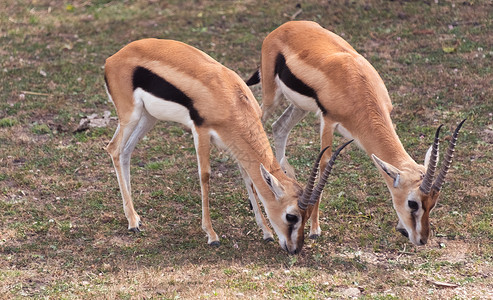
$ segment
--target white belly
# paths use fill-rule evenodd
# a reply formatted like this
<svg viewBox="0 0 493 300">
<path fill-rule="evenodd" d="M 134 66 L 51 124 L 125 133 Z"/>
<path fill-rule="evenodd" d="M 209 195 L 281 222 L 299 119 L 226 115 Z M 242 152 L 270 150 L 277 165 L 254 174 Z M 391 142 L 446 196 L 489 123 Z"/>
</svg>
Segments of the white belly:
<svg viewBox="0 0 493 300">
<path fill-rule="evenodd" d="M 315 112 L 319 111 L 319 109 L 315 99 L 301 94 L 291 89 L 287 86 L 280 80 L 277 74 L 275 80 L 277 85 L 280 89 L 286 98 L 296 106 L 306 111 Z"/>
<path fill-rule="evenodd" d="M 172 121 L 180 123 L 185 125 L 191 128 L 193 125 L 193 121 L 191 120 L 189 111 L 186 107 L 175 102 L 170 101 L 155 96 L 147 92 L 140 88 L 137 88 L 134 92 L 134 98 L 137 101 L 141 100 L 144 104 L 145 109 L 147 110 L 149 114 L 156 118 L 160 120 L 167 121 Z"/>
</svg>

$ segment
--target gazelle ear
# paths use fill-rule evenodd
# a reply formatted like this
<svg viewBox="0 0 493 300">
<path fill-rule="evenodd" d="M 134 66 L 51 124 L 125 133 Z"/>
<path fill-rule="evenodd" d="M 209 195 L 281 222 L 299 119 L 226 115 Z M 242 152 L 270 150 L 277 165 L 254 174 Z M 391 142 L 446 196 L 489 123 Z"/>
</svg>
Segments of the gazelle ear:
<svg viewBox="0 0 493 300">
<path fill-rule="evenodd" d="M 431 147 L 427 150 L 427 152 L 425 156 L 424 164 L 426 171 L 428 168 L 428 167 L 430 160 L 431 155 L 433 146 L 429 146 Z"/>
<path fill-rule="evenodd" d="M 378 167 L 383 171 L 391 178 L 393 179 L 393 187 L 396 188 L 399 186 L 400 182 L 400 175 L 401 171 L 395 167 L 390 164 L 383 161 L 376 156 L 376 155 L 372 154 L 372 158 Z"/>
<path fill-rule="evenodd" d="M 260 164 L 260 168 L 261 174 L 263 179 L 269 187 L 272 192 L 277 200 L 281 199 L 284 196 L 285 192 L 283 185 L 271 174 L 267 171 L 263 165 L 264 164 Z"/>
</svg>

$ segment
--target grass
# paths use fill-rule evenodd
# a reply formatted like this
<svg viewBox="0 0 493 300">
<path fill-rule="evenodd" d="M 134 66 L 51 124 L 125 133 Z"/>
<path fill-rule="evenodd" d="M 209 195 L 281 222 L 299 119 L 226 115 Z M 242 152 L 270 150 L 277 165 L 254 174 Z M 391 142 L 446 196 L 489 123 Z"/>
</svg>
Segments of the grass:
<svg viewBox="0 0 493 300">
<path fill-rule="evenodd" d="M 272 29 L 287 21 L 298 9 L 292 1 L 231 1 L 6 1 L 0 5 L 0 298 L 127 299 L 267 298 L 309 299 L 358 297 L 362 299 L 479 299 L 492 297 L 493 222 L 492 121 L 493 13 L 487 1 L 304 1 L 298 19 L 313 20 L 344 37 L 375 66 L 385 81 L 395 108 L 392 116 L 403 145 L 421 163 L 437 125 L 446 124 L 442 134 L 446 137 L 461 118 L 469 118 L 459 137 L 456 159 L 432 217 L 434 236 L 426 247 L 414 247 L 393 229 L 397 221 L 388 192 L 370 159 L 354 146 L 344 152 L 325 191 L 321 217 L 322 237 L 309 241 L 300 256 L 287 256 L 276 243 L 264 243 L 254 220 L 238 170 L 227 154 L 215 149 L 212 154 L 211 211 L 214 226 L 221 239 L 221 247 L 209 247 L 201 227 L 200 188 L 191 134 L 176 124 L 161 123 L 139 144 L 132 159 L 133 193 L 137 210 L 143 218 L 145 231 L 137 235 L 128 232 L 112 162 L 103 149 L 112 136 L 116 123 L 113 119 L 109 127 L 76 132 L 82 117 L 114 109 L 105 97 L 102 67 L 106 58 L 131 41 L 146 37 L 171 38 L 196 46 L 246 78 L 257 68 L 262 40 Z M 302 181 L 307 175 L 318 150 L 318 120 L 311 114 L 293 130 L 287 152 Z M 441 287 L 437 281 L 458 284 L 456 288 Z M 260 87 L 252 89 L 260 101 Z M 265 127 L 270 136 L 270 123 Z"/>
</svg>

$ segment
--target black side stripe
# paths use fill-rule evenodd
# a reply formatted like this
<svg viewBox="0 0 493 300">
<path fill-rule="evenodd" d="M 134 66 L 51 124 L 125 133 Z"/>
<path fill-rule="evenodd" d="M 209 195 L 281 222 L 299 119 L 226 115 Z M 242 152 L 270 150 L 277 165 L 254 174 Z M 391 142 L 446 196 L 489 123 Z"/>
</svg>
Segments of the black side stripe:
<svg viewBox="0 0 493 300">
<path fill-rule="evenodd" d="M 138 67 L 134 70 L 132 81 L 133 85 L 133 89 L 141 88 L 145 91 L 157 97 L 180 104 L 188 109 L 190 117 L 196 126 L 199 126 L 203 124 L 204 120 L 193 106 L 193 100 L 179 89 L 161 77 L 149 70 L 143 67 Z"/>
<path fill-rule="evenodd" d="M 280 53 L 276 56 L 275 70 L 275 74 L 279 75 L 280 80 L 287 86 L 291 89 L 305 96 L 312 98 L 316 101 L 317 105 L 324 115 L 327 113 L 327 110 L 323 107 L 319 101 L 317 94 L 314 89 L 307 85 L 293 74 L 290 70 L 286 64 L 285 57 Z"/>
</svg>

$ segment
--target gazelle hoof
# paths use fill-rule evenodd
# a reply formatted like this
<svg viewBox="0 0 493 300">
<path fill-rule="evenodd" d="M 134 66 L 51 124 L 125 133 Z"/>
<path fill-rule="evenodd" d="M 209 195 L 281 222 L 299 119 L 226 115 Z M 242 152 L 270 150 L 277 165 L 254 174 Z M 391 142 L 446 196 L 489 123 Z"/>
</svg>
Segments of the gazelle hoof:
<svg viewBox="0 0 493 300">
<path fill-rule="evenodd" d="M 264 242 L 268 243 L 269 242 L 274 242 L 274 238 L 270 237 L 267 238 L 266 239 L 265 237 Z"/>
<path fill-rule="evenodd" d="M 140 232 L 141 230 L 140 231 L 139 227 L 133 227 L 135 228 L 130 228 L 129 231 L 136 233 Z"/>
<path fill-rule="evenodd" d="M 308 238 L 313 239 L 317 239 L 321 236 L 318 234 L 312 234 L 308 236 L 310 237 Z"/>
<path fill-rule="evenodd" d="M 218 241 L 214 241 L 208 244 L 211 246 L 212 246 L 216 247 L 220 245 L 220 242 Z"/>
</svg>

